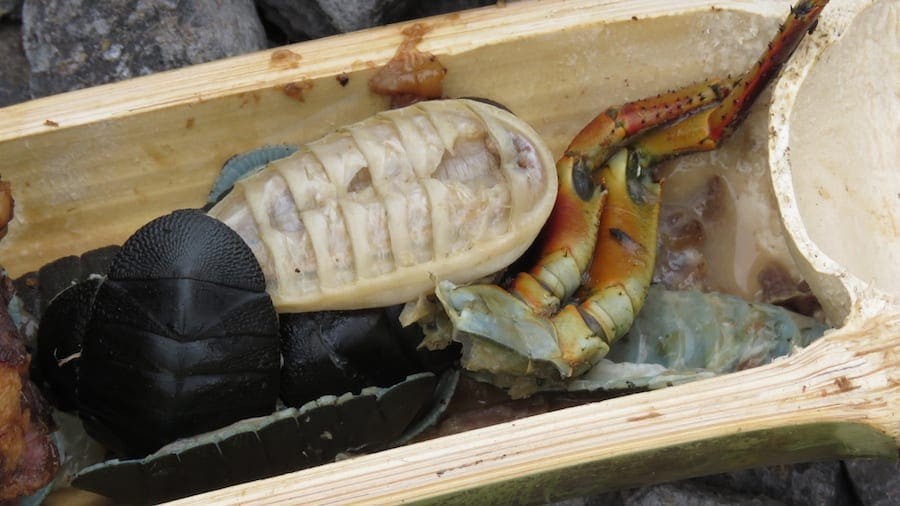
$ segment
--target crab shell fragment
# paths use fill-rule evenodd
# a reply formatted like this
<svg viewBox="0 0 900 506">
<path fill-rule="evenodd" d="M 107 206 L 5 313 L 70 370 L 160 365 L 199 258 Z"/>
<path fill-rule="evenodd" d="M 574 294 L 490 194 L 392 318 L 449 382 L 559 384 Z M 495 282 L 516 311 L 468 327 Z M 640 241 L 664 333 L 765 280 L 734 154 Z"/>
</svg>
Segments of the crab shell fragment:
<svg viewBox="0 0 900 506">
<path fill-rule="evenodd" d="M 470 282 L 502 270 L 522 254 L 537 235 L 552 210 L 556 197 L 557 181 L 554 157 L 535 131 L 523 121 L 497 107 L 465 98 L 426 102 L 378 114 L 308 144 L 289 157 L 272 162 L 256 174 L 237 182 L 233 190 L 208 213 L 231 227 L 250 245 L 267 278 L 267 290 L 279 312 L 290 312 L 386 306 L 410 301 L 434 291 L 436 281 Z"/>
</svg>

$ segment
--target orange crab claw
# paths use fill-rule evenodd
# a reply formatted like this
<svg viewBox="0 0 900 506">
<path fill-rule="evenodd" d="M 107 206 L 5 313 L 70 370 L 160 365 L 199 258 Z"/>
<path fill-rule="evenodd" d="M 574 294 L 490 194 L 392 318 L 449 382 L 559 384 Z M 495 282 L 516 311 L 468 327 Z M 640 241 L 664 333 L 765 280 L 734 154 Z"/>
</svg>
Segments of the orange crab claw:
<svg viewBox="0 0 900 506">
<path fill-rule="evenodd" d="M 663 160 L 686 153 L 715 149 L 746 115 L 751 104 L 779 70 L 806 33 L 811 30 L 828 0 L 802 0 L 792 9 L 790 15 L 760 59 L 746 74 L 728 85 L 714 80 L 603 112 L 577 135 L 558 164 L 559 190 L 554 211 L 534 247 L 539 259 L 532 269 L 515 277 L 507 291 L 495 285 L 458 286 L 442 281 L 435 292 L 454 328 L 454 338 L 470 348 L 463 363 L 468 368 L 482 367 L 495 376 L 540 376 L 552 371 L 564 379 L 584 372 L 607 352 L 609 346 L 629 329 L 646 296 L 654 266 L 661 185 L 651 174 L 651 167 Z M 516 359 L 504 357 L 501 364 L 465 362 L 466 357 L 500 356 L 498 350 L 512 351 Z"/>
</svg>

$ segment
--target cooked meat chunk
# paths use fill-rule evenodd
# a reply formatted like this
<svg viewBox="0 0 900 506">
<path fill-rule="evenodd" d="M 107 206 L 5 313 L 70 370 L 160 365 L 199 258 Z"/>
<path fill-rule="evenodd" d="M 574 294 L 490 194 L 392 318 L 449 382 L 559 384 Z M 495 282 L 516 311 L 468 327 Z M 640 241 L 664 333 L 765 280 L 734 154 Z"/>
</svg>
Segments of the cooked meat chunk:
<svg viewBox="0 0 900 506">
<path fill-rule="evenodd" d="M 58 451 L 50 436 L 52 422 L 49 406 L 28 376 L 30 358 L 27 352 L 23 338 L 12 320 L 7 308 L 14 291 L 12 283 L 4 272 L 0 272 L 0 503 L 33 493 L 51 481 L 59 465 Z M 10 198 L 7 206 L 10 216 L 12 204 Z M 0 205 L 7 204 L 1 197 Z M 0 218 L 7 216 L 0 211 Z M 0 194 L 4 194 L 2 185 Z"/>
</svg>

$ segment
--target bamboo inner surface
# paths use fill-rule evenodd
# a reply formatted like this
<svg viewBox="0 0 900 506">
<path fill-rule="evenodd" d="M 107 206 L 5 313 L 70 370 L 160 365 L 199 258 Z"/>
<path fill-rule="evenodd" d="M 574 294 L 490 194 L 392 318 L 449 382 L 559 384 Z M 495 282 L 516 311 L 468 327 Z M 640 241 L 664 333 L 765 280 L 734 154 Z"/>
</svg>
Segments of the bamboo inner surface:
<svg viewBox="0 0 900 506">
<path fill-rule="evenodd" d="M 900 420 L 895 416 L 900 404 L 900 314 L 892 312 L 864 322 L 855 322 L 817 342 L 801 353 L 758 368 L 698 382 L 557 411 L 233 487 L 178 501 L 173 504 L 277 504 L 282 503 L 327 504 L 379 504 L 469 497 L 476 489 L 480 498 L 490 497 L 490 488 L 501 488 L 504 502 L 517 503 L 517 493 L 524 502 L 547 501 L 598 488 L 598 483 L 613 488 L 693 476 L 721 469 L 724 462 L 735 464 L 734 453 L 744 452 L 746 466 L 806 459 L 860 456 L 896 458 L 896 446 L 900 439 Z M 609 465 L 609 476 L 579 475 L 578 469 L 597 469 L 599 463 L 663 449 L 679 452 L 692 445 L 688 459 L 663 469 L 653 468 L 658 459 L 632 463 L 626 473 Z M 541 476 L 549 485 L 537 491 L 548 496 L 534 497 L 535 490 L 503 488 L 504 483 L 521 478 Z M 767 446 L 764 434 L 770 431 L 781 446 Z M 701 442 L 721 440 L 709 446 Z M 821 447 L 823 438 L 832 443 Z M 791 427 L 796 433 L 784 434 Z"/>
<path fill-rule="evenodd" d="M 122 241 L 147 221 L 177 208 L 201 206 L 220 167 L 232 156 L 261 145 L 304 142 L 387 108 L 387 99 L 368 92 L 367 79 L 394 54 L 411 22 L 303 43 L 37 100 L 0 109 L 0 156 L 3 178 L 12 182 L 17 213 L 7 236 L 0 244 L 0 260 L 13 278 L 54 259 Z M 435 54 L 447 69 L 445 96 L 482 96 L 504 103 L 545 137 L 555 156 L 588 119 L 607 107 L 713 76 L 739 72 L 753 60 L 787 12 L 788 2 L 649 0 L 622 2 L 571 1 L 518 2 L 417 21 L 429 29 L 417 49 Z M 339 76 L 350 79 L 343 87 Z"/>
<path fill-rule="evenodd" d="M 524 477 L 546 477 L 548 499 L 580 491 L 598 470 L 610 472 L 609 488 L 675 476 L 685 477 L 722 466 L 721 448 L 737 451 L 757 448 L 738 436 L 798 427 L 783 458 L 895 455 L 900 435 L 897 400 L 900 316 L 888 313 L 868 322 L 852 322 L 802 353 L 769 366 L 683 386 L 559 411 L 217 491 L 180 502 L 184 504 L 283 502 L 289 503 L 396 502 L 463 499 L 470 490 L 496 488 Z M 176 208 L 202 206 L 219 168 L 232 156 L 263 144 L 301 143 L 387 108 L 387 99 L 369 93 L 366 82 L 399 46 L 408 23 L 295 45 L 20 104 L 0 110 L 0 156 L 3 178 L 12 182 L 17 214 L 0 246 L 0 260 L 13 278 L 56 258 L 123 241 L 145 222 Z M 589 119 L 607 107 L 715 76 L 739 73 L 753 61 L 786 14 L 789 2 L 662 0 L 613 1 L 557 0 L 518 2 L 419 21 L 429 28 L 418 49 L 434 53 L 447 68 L 446 96 L 480 96 L 500 101 L 529 123 L 547 140 L 554 156 Z M 618 458 L 719 440 L 729 443 L 698 447 L 697 462 L 685 462 L 681 468 L 660 470 L 658 460 L 634 461 L 618 482 L 615 467 L 602 467 Z M 745 159 L 765 164 L 765 149 L 744 153 Z M 536 492 L 523 489 L 522 501 L 534 501 Z M 816 433 L 804 447 L 804 427 Z"/>
</svg>

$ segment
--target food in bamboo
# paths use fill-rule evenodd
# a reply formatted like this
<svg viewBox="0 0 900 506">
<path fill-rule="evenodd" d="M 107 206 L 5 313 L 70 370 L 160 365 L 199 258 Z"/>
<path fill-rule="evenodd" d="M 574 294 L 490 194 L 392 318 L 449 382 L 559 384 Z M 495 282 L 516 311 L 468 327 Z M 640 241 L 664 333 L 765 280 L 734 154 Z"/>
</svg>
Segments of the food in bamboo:
<svg viewBox="0 0 900 506">
<path fill-rule="evenodd" d="M 469 100 L 441 100 L 386 112 L 301 147 L 288 157 L 266 160 L 266 167 L 241 181 L 209 211 L 242 237 L 264 277 L 265 288 L 278 311 L 312 311 L 386 306 L 428 296 L 434 289 L 451 327 L 424 322 L 430 345 L 462 342 L 464 366 L 493 381 L 514 377 L 564 381 L 587 372 L 632 325 L 647 296 L 655 258 L 660 186 L 651 169 L 657 162 L 687 152 L 713 149 L 741 121 L 749 106 L 810 27 L 826 2 L 803 1 L 797 6 L 767 52 L 748 75 L 731 82 L 715 80 L 605 111 L 578 135 L 555 166 L 540 138 L 523 122 L 497 107 Z M 511 279 L 506 287 L 472 282 L 497 273 L 519 258 L 549 219 L 532 251 L 538 259 L 533 270 Z M 116 261 L 91 310 L 91 328 L 119 313 L 117 297 L 99 297 L 108 284 L 113 290 L 121 281 Z M 81 378 L 96 374 L 119 357 L 88 362 L 90 329 L 79 365 L 79 401 L 86 399 Z M 159 272 L 148 290 L 162 292 L 166 282 L 190 277 Z M 128 325 L 140 329 L 144 319 L 135 317 Z M 230 247 L 214 261 L 224 262 Z M 105 416 L 117 417 L 111 407 Z M 181 460 L 170 453 L 162 458 Z"/>
<path fill-rule="evenodd" d="M 578 377 L 596 364 L 631 326 L 646 297 L 655 264 L 661 183 L 654 178 L 653 167 L 662 161 L 686 153 L 715 149 L 741 123 L 753 102 L 775 76 L 807 32 L 811 30 L 827 1 L 801 1 L 794 7 L 781 29 L 752 69 L 735 80 L 713 80 L 602 112 L 574 138 L 557 165 L 560 189 L 554 211 L 532 251 L 537 259 L 529 271 L 521 272 L 502 287 L 494 284 L 462 284 L 439 278 L 436 294 L 452 325 L 452 339 L 464 343 L 463 366 L 489 376 L 535 376 L 552 379 Z M 446 332 L 429 340 L 436 346 L 449 340 Z M 492 356 L 492 361 L 473 361 L 471 357 Z"/>
<path fill-rule="evenodd" d="M 59 465 L 58 451 L 50 435 L 54 424 L 50 415 L 50 407 L 29 376 L 30 356 L 26 348 L 25 340 L 9 311 L 9 306 L 14 294 L 12 283 L 4 271 L 0 273 L 0 502 L 11 501 L 21 496 L 34 493 L 52 480 Z M 12 199 L 8 183 L 0 181 L 0 191 L 3 195 L 0 204 L 5 206 L 6 218 L 11 217 Z M 2 223 L 5 231 L 6 221 Z"/>
<path fill-rule="evenodd" d="M 520 256 L 535 238 L 552 210 L 557 184 L 551 153 L 533 129 L 507 111 L 471 99 L 431 101 L 381 113 L 303 146 L 295 154 L 270 163 L 264 169 L 236 183 L 234 189 L 208 212 L 231 227 L 247 241 L 265 273 L 267 288 L 278 311 L 285 312 L 374 307 L 403 303 L 433 292 L 435 280 L 473 281 L 501 270 Z"/>
</svg>

